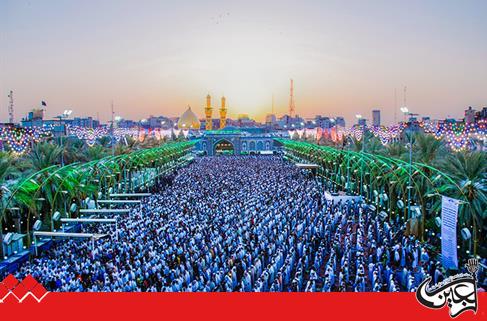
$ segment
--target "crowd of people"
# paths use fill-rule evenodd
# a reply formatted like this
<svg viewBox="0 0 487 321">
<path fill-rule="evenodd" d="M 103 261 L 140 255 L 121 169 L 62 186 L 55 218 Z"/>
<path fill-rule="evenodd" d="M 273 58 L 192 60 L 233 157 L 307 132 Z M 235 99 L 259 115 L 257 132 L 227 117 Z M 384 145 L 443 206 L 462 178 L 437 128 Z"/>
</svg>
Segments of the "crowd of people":
<svg viewBox="0 0 487 321">
<path fill-rule="evenodd" d="M 156 187 L 152 196 L 143 199 L 142 205 L 133 207 L 128 215 L 119 217 L 117 232 L 114 225 L 99 225 L 83 226 L 84 230 L 113 236 L 97 240 L 93 249 L 90 241 L 76 240 L 57 241 L 49 250 L 21 266 L 17 274 L 20 278 L 30 273 L 51 291 L 307 291 L 413 291 L 426 276 L 431 275 L 434 283 L 444 278 L 444 272 L 428 250 L 412 236 L 404 236 L 403 221 L 385 222 L 360 202 L 327 202 L 318 183 L 310 175 L 278 156 L 225 156 L 199 158 Z"/>
</svg>

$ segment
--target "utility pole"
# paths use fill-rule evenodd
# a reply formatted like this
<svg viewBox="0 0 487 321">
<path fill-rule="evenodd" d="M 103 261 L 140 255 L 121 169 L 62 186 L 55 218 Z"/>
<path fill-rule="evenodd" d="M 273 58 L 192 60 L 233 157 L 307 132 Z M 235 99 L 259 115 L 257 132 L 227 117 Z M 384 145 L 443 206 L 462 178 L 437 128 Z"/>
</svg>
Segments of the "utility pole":
<svg viewBox="0 0 487 321">
<path fill-rule="evenodd" d="M 13 92 L 11 89 L 8 95 L 9 101 L 8 109 L 9 117 L 9 123 L 13 124 L 14 122 L 14 107 Z"/>
<path fill-rule="evenodd" d="M 365 150 L 366 132 L 366 127 L 365 123 L 366 121 L 364 118 L 363 125 L 362 143 L 361 154 L 362 159 L 361 166 L 361 194 L 363 193 L 363 189 L 364 181 L 363 183 L 364 177 L 364 161 L 365 155 L 364 157 Z"/>
<path fill-rule="evenodd" d="M 291 118 L 295 116 L 295 105 L 294 94 L 294 90 L 293 79 L 290 79 L 290 91 L 289 108 L 289 115 Z"/>
<path fill-rule="evenodd" d="M 403 91 L 403 108 L 407 108 L 407 86 L 404 86 Z M 404 115 L 404 123 L 406 120 L 406 115 Z"/>
<path fill-rule="evenodd" d="M 64 166 L 64 139 L 68 138 L 67 137 L 67 134 L 66 123 L 64 120 L 68 118 L 72 113 L 74 111 L 67 109 L 62 113 L 62 114 L 55 117 L 59 119 L 59 123 L 60 127 L 62 124 L 63 131 L 61 135 L 59 136 L 60 140 L 59 144 L 62 150 L 61 153 L 61 166 Z"/>
<path fill-rule="evenodd" d="M 362 115 L 358 114 L 357 113 L 356 117 L 358 120 L 358 122 L 362 121 L 362 137 L 361 160 L 362 158 L 361 165 L 361 170 L 360 193 L 362 196 L 364 181 L 363 183 L 364 177 L 364 155 L 365 151 L 366 133 L 366 123 L 367 119 L 363 118 Z"/>
<path fill-rule="evenodd" d="M 411 218 L 411 200 L 412 178 L 412 157 L 413 131 L 412 127 L 413 123 L 412 116 L 417 116 L 420 114 L 411 113 L 407 107 L 402 107 L 401 109 L 402 113 L 403 112 L 405 118 L 407 116 L 406 115 L 410 117 L 410 121 L 408 126 L 409 136 L 409 157 L 408 182 L 407 191 L 408 189 L 407 211 L 407 215 L 408 219 Z"/>
<path fill-rule="evenodd" d="M 413 134 L 411 129 L 410 127 L 409 147 L 409 167 L 408 187 L 408 218 L 411 218 L 411 193 L 412 185 L 411 187 L 412 181 L 412 142 L 413 144 L 412 138 Z"/>
<path fill-rule="evenodd" d="M 113 157 L 115 153 L 115 149 L 114 135 L 114 104 L 112 99 L 111 104 L 111 139 L 112 151 L 112 155 Z"/>
<path fill-rule="evenodd" d="M 397 123 L 397 90 L 398 89 L 394 88 L 394 125 L 398 124 Z"/>
<path fill-rule="evenodd" d="M 274 94 L 272 94 L 272 115 L 274 115 Z"/>
</svg>

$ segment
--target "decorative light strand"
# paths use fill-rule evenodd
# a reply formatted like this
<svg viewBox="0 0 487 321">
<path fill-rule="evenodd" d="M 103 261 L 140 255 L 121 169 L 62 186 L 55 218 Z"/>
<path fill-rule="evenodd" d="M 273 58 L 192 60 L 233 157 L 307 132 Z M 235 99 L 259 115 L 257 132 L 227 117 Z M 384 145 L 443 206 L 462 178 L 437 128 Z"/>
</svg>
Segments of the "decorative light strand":
<svg viewBox="0 0 487 321">
<path fill-rule="evenodd" d="M 52 126 L 45 126 L 39 127 L 35 126 L 31 128 L 23 127 L 8 127 L 0 128 L 0 138 L 5 141 L 14 154 L 20 155 L 25 153 L 31 145 L 33 143 L 39 142 L 43 139 L 47 138 L 52 137 Z"/>
</svg>

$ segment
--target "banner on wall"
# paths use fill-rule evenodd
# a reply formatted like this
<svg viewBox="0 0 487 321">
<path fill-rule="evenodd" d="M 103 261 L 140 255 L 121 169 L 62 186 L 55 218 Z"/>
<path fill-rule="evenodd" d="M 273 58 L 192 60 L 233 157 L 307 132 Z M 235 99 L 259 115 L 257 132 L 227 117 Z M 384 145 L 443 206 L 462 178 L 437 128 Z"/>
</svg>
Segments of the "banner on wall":
<svg viewBox="0 0 487 321">
<path fill-rule="evenodd" d="M 444 196 L 442 196 L 441 216 L 442 220 L 441 233 L 441 240 L 442 262 L 443 266 L 448 269 L 458 269 L 457 248 L 457 231 L 456 227 L 457 223 L 458 209 L 460 201 L 459 200 Z"/>
</svg>

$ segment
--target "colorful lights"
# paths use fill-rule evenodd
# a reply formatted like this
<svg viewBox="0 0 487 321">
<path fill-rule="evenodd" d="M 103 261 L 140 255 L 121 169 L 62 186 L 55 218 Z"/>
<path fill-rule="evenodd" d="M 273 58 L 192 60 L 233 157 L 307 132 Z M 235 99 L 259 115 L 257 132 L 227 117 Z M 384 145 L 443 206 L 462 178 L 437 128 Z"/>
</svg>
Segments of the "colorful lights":
<svg viewBox="0 0 487 321">
<path fill-rule="evenodd" d="M 178 137 L 180 131 L 171 129 L 167 130 L 159 129 L 147 129 L 134 127 L 132 128 L 115 128 L 113 131 L 113 136 L 116 141 L 121 141 L 128 136 L 143 143 L 147 137 L 153 137 L 159 140 L 163 139 L 166 137 L 171 137 L 172 132 Z M 85 141 L 89 146 L 93 146 L 97 140 L 103 137 L 108 137 L 112 135 L 110 128 L 105 127 L 89 128 L 74 126 L 67 126 L 68 130 L 68 135 L 76 136 L 77 138 Z M 184 132 L 185 138 L 188 134 L 188 132 Z"/>
<path fill-rule="evenodd" d="M 350 129 L 346 130 L 346 135 L 349 136 L 353 137 L 357 140 L 360 141 L 362 138 L 364 133 L 363 132 L 363 126 L 361 125 L 353 125 Z"/>
<path fill-rule="evenodd" d="M 86 144 L 91 147 L 92 146 L 96 143 L 96 140 L 100 138 L 108 135 L 108 129 L 103 127 L 93 128 L 89 128 L 74 126 L 67 126 L 67 129 L 68 135 L 72 135 L 77 137 L 77 138 L 81 140 L 85 140 Z"/>
<path fill-rule="evenodd" d="M 437 140 L 443 139 L 452 150 L 458 151 L 467 149 L 472 140 L 480 140 L 484 141 L 487 140 L 487 123 L 484 119 L 474 123 L 454 122 L 432 122 L 430 121 L 420 122 L 420 125 L 426 133 L 432 134 Z"/>
<path fill-rule="evenodd" d="M 0 128 L 0 135 L 1 139 L 6 141 L 7 144 L 14 154 L 20 155 L 26 152 L 32 143 L 38 142 L 45 138 L 48 138 L 52 136 L 52 126 L 46 126 L 44 127 L 35 127 L 31 128 L 15 127 L 10 127 Z"/>
<path fill-rule="evenodd" d="M 393 125 L 388 127 L 384 126 L 369 126 L 367 129 L 376 137 L 378 137 L 382 144 L 385 145 L 391 142 L 395 139 L 399 137 L 404 128 L 404 124 L 400 124 L 398 125 Z"/>
<path fill-rule="evenodd" d="M 336 143 L 342 140 L 347 136 L 352 137 L 359 141 L 364 137 L 364 129 L 362 125 L 355 124 L 350 128 L 346 129 L 340 126 L 336 126 L 329 128 L 322 128 L 318 127 L 313 129 L 293 130 L 287 131 L 291 138 L 296 132 L 299 138 L 313 138 L 318 141 L 321 139 L 330 140 Z M 366 130 L 370 131 L 375 137 L 378 137 L 382 144 L 385 145 L 393 141 L 399 137 L 404 128 L 403 123 L 398 125 L 393 125 L 388 127 L 384 126 L 367 126 Z"/>
<path fill-rule="evenodd" d="M 474 140 L 487 141 L 487 121 L 481 120 L 473 123 L 455 122 L 456 121 L 432 122 L 428 121 L 424 122 L 419 122 L 425 133 L 433 135 L 436 139 L 445 141 L 448 146 L 454 151 L 459 151 L 467 149 L 472 145 Z M 300 139 L 313 138 L 317 141 L 323 139 L 335 142 L 342 140 L 344 136 L 355 138 L 356 140 L 361 141 L 364 135 L 364 126 L 356 124 L 346 130 L 342 127 L 322 128 L 318 127 L 313 129 L 300 129 L 288 131 L 290 138 L 296 134 Z M 397 141 L 407 125 L 402 123 L 397 125 L 387 126 L 366 126 L 365 130 L 370 132 L 375 137 L 384 145 Z"/>
</svg>

